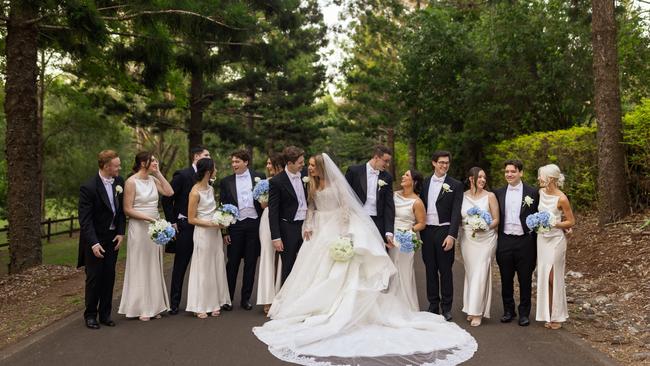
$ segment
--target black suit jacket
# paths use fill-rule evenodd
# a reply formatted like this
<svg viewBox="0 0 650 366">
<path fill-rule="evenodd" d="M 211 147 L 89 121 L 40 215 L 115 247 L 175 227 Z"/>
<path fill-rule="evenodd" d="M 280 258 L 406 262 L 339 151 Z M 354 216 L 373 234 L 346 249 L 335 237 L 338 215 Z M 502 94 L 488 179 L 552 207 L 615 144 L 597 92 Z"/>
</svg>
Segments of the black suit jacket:
<svg viewBox="0 0 650 366">
<path fill-rule="evenodd" d="M 223 178 L 220 182 L 220 200 L 221 204 L 231 204 L 238 207 L 238 200 L 236 184 L 236 176 L 237 175 L 233 174 Z M 249 170 L 251 178 L 252 185 L 253 189 L 255 185 L 255 178 L 266 179 L 265 175 Z M 254 205 L 258 215 L 258 217 L 261 217 L 263 209 L 258 201 L 254 199 Z"/>
<path fill-rule="evenodd" d="M 378 180 L 382 180 L 387 183 L 384 187 L 377 186 L 376 203 L 377 213 L 377 217 L 383 218 L 385 231 L 393 233 L 394 229 L 395 211 L 393 192 L 393 177 L 385 171 L 381 171 L 378 176 Z M 367 168 L 365 163 L 363 164 L 349 167 L 345 175 L 348 183 L 364 205 L 367 198 Z M 382 236 L 386 233 L 381 233 Z"/>
<path fill-rule="evenodd" d="M 464 185 L 459 181 L 447 175 L 446 176 L 444 183 L 449 184 L 451 192 L 445 192 L 442 188 L 435 203 L 440 223 L 450 222 L 449 235 L 455 238 L 458 237 L 459 226 L 461 221 L 461 211 L 464 189 Z M 428 210 L 428 205 L 432 202 L 428 202 L 429 190 L 431 183 L 432 176 L 430 176 L 425 179 L 420 196 L 425 206 L 425 210 Z"/>
<path fill-rule="evenodd" d="M 286 172 L 284 170 L 269 180 L 269 219 L 272 239 L 276 239 L 281 238 L 280 221 L 293 222 L 298 208 L 299 203 L 294 189 Z M 307 184 L 302 184 L 306 200 L 308 197 Z M 307 175 L 305 168 L 301 173 L 301 179 Z"/>
<path fill-rule="evenodd" d="M 111 207 L 108 195 L 100 176 L 97 174 L 80 187 L 80 194 L 78 206 L 78 213 L 80 225 L 80 231 L 78 255 L 78 261 L 77 266 L 81 267 L 85 265 L 85 256 L 88 250 L 95 244 L 107 239 L 110 234 L 111 236 L 110 227 L 112 222 L 115 226 L 118 235 L 125 235 L 126 219 L 123 209 L 123 193 L 117 193 L 116 187 L 119 186 L 124 190 L 124 179 L 121 177 L 116 177 L 113 184 L 114 200 L 116 211 L 114 214 Z"/>
<path fill-rule="evenodd" d="M 535 236 L 536 234 L 529 229 L 526 224 L 526 220 L 527 216 L 538 211 L 539 197 L 539 192 L 534 188 L 523 182 L 523 190 L 520 217 L 522 227 L 525 234 Z M 498 232 L 500 234 L 504 234 L 504 230 L 505 218 L 507 185 L 498 189 L 494 192 L 498 200 L 500 213 L 500 216 Z M 529 206 L 524 204 L 523 200 L 526 196 L 530 196 L 535 201 Z"/>
<path fill-rule="evenodd" d="M 181 214 L 186 217 L 188 216 L 188 210 L 189 194 L 194 184 L 194 169 L 191 165 L 190 167 L 176 171 L 173 175 L 171 183 L 174 194 L 169 197 L 163 196 L 161 200 L 166 220 L 172 224 L 177 223 L 179 214 Z"/>
</svg>

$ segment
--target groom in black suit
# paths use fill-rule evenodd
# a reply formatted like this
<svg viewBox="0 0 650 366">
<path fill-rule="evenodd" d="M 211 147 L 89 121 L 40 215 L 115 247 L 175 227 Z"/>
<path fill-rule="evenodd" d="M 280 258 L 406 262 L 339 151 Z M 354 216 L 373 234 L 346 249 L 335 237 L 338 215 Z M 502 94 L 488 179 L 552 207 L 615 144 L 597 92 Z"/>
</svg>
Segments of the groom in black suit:
<svg viewBox="0 0 650 366">
<path fill-rule="evenodd" d="M 227 229 L 228 235 L 224 235 L 224 241 L 227 245 L 227 260 L 226 269 L 231 300 L 234 300 L 235 287 L 240 264 L 243 258 L 244 265 L 240 303 L 245 310 L 251 310 L 253 306 L 250 301 L 253 289 L 257 262 L 260 252 L 259 225 L 263 210 L 259 202 L 254 199 L 252 193 L 256 180 L 265 179 L 265 175 L 249 170 L 250 155 L 247 150 L 235 150 L 231 155 L 231 165 L 234 173 L 222 179 L 220 183 L 220 204 L 231 204 L 239 208 L 239 219 Z M 227 303 L 222 309 L 227 310 L 233 309 Z"/>
<path fill-rule="evenodd" d="M 287 165 L 284 170 L 269 180 L 269 219 L 272 241 L 276 251 L 280 252 L 282 263 L 281 279 L 284 284 L 292 269 L 303 241 L 302 228 L 307 212 L 307 193 L 306 184 L 303 180 L 307 174 L 303 168 L 305 162 L 303 149 L 290 145 L 283 150 L 283 156 Z"/>
<path fill-rule="evenodd" d="M 176 240 L 167 244 L 165 250 L 169 253 L 175 253 L 172 274 L 170 293 L 170 309 L 169 314 L 174 315 L 178 314 L 180 301 L 182 296 L 182 288 L 187 268 L 191 260 L 193 252 L 193 236 L 194 226 L 188 223 L 187 216 L 189 194 L 194 184 L 194 177 L 196 170 L 196 162 L 201 159 L 210 157 L 209 151 L 200 145 L 191 149 L 192 161 L 192 165 L 184 169 L 176 171 L 173 175 L 171 183 L 174 193 L 171 197 L 162 196 L 162 204 L 166 220 L 172 224 L 176 230 Z"/>
<path fill-rule="evenodd" d="M 451 161 L 451 153 L 447 151 L 436 151 L 432 156 L 432 163 L 434 170 L 434 174 L 426 178 L 423 187 L 421 198 L 426 208 L 426 228 L 421 232 L 422 244 L 422 255 L 426 270 L 427 296 L 429 303 L 428 311 L 439 315 L 442 307 L 442 314 L 448 322 L 452 319 L 451 311 L 453 296 L 453 279 L 452 268 L 454 260 L 454 245 L 457 238 L 461 219 L 461 210 L 464 188 L 461 182 L 447 175 Z"/>
<path fill-rule="evenodd" d="M 395 211 L 392 184 L 394 179 L 384 170 L 390 165 L 392 154 L 391 150 L 384 146 L 378 146 L 374 148 L 372 158 L 365 164 L 358 165 L 349 167 L 345 175 L 347 181 L 361 201 L 365 210 L 372 219 L 387 245 L 388 248 L 393 247 L 393 235 L 395 215 Z"/>
<path fill-rule="evenodd" d="M 500 188 L 494 192 L 499 202 L 500 214 L 496 259 L 500 270 L 502 285 L 502 296 L 504 312 L 501 322 L 507 323 L 512 321 L 516 315 L 515 308 L 513 282 L 515 273 L 517 274 L 520 290 L 519 319 L 518 324 L 527 327 L 530 323 L 529 317 L 531 309 L 532 275 L 536 265 L 536 234 L 527 228 L 526 223 L 527 216 L 538 211 L 539 195 L 537 190 L 521 181 L 523 173 L 523 163 L 518 160 L 509 160 L 504 163 L 504 172 L 508 185 Z"/>
<path fill-rule="evenodd" d="M 121 164 L 118 154 L 111 150 L 104 150 L 98 154 L 99 173 L 81 186 L 78 210 L 80 229 L 78 267 L 85 266 L 86 279 L 85 288 L 85 306 L 84 317 L 86 326 L 91 329 L 99 329 L 101 324 L 108 326 L 116 326 L 111 317 L 113 288 L 115 279 L 115 267 L 119 250 L 124 238 L 126 221 L 122 206 L 124 181 L 119 175 Z M 99 324 L 96 317 L 99 315 Z"/>
</svg>

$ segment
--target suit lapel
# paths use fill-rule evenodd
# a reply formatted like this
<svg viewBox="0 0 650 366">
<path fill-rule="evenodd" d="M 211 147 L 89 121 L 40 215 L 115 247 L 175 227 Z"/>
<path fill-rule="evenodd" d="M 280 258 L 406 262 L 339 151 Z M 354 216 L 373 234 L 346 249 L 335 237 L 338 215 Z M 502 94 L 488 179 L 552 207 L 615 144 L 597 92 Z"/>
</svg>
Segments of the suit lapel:
<svg viewBox="0 0 650 366">
<path fill-rule="evenodd" d="M 238 207 L 238 200 L 236 184 L 236 175 L 234 174 L 230 177 L 232 177 L 228 182 L 228 186 L 230 191 L 233 198 L 234 205 Z"/>
<path fill-rule="evenodd" d="M 503 191 L 503 193 L 498 195 L 499 206 L 503 209 L 499 211 L 503 215 L 504 215 L 506 211 L 505 204 L 505 197 L 507 193 L 507 186 L 506 186 Z M 505 220 L 505 217 L 502 219 Z"/>
<path fill-rule="evenodd" d="M 283 180 L 283 184 L 285 188 L 293 198 L 297 201 L 299 201 L 298 200 L 297 196 L 290 179 L 286 171 L 283 171 L 279 177 Z"/>
<path fill-rule="evenodd" d="M 441 185 L 440 191 L 436 200 L 436 203 L 438 203 L 442 198 L 445 193 L 443 188 L 444 184 L 449 184 L 447 185 L 451 186 L 448 182 L 450 178 L 449 179 L 449 175 L 447 175 L 444 180 L 443 185 Z"/>
<path fill-rule="evenodd" d="M 120 203 L 119 204 L 118 194 L 116 188 L 117 184 L 118 186 L 117 179 L 115 179 L 113 185 L 112 185 L 114 197 L 113 203 L 114 202 L 116 213 L 119 209 Z"/>
<path fill-rule="evenodd" d="M 425 204 L 425 208 L 429 206 L 426 206 L 429 204 L 428 199 L 428 195 L 431 181 L 431 177 L 428 177 L 424 182 L 422 191 L 421 198 L 422 199 L 424 204 Z"/>
<path fill-rule="evenodd" d="M 110 203 L 109 199 L 108 194 L 101 178 L 98 173 L 96 178 L 97 188 L 98 191 L 102 200 L 108 209 L 112 212 L 113 210 Z"/>
<path fill-rule="evenodd" d="M 363 194 L 362 201 L 364 204 L 367 198 L 367 189 L 368 191 L 367 182 L 367 168 L 365 164 L 361 167 L 359 174 L 360 183 L 362 190 Z"/>
</svg>

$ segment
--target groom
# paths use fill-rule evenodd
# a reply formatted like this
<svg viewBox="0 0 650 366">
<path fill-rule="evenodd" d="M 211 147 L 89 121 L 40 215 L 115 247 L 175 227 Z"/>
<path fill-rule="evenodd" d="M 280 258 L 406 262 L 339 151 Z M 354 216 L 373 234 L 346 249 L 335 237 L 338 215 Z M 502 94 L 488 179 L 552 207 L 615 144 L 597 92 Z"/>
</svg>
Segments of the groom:
<svg viewBox="0 0 650 366">
<path fill-rule="evenodd" d="M 453 296 L 453 280 L 452 267 L 454 260 L 454 245 L 457 238 L 461 219 L 461 210 L 464 188 L 461 182 L 447 175 L 451 161 L 451 153 L 447 151 L 436 151 L 432 156 L 432 163 L 434 170 L 434 174 L 425 180 L 421 195 L 426 211 L 426 227 L 421 234 L 422 242 L 422 255 L 426 270 L 427 296 L 430 304 L 428 311 L 439 315 L 442 307 L 442 314 L 448 322 L 452 319 L 451 311 Z"/>
<path fill-rule="evenodd" d="M 174 193 L 172 196 L 168 197 L 163 196 L 161 200 L 166 219 L 173 225 L 177 232 L 175 241 L 169 243 L 165 248 L 166 252 L 175 253 L 174 258 L 170 291 L 170 309 L 169 314 L 174 315 L 178 314 L 182 293 L 182 288 L 185 277 L 185 274 L 193 253 L 193 238 L 194 226 L 189 224 L 187 219 L 188 215 L 188 211 L 189 194 L 194 184 L 194 177 L 196 170 L 196 163 L 201 159 L 210 157 L 209 151 L 200 145 L 192 148 L 190 152 L 192 156 L 192 165 L 184 169 L 179 170 L 174 173 L 171 183 Z"/>
<path fill-rule="evenodd" d="M 345 175 L 347 181 L 361 201 L 365 210 L 372 219 L 383 238 L 388 248 L 393 247 L 393 234 L 395 215 L 395 211 L 392 186 L 393 178 L 385 170 L 390 165 L 392 154 L 390 149 L 381 145 L 374 148 L 372 158 L 365 164 L 349 167 Z"/>
<path fill-rule="evenodd" d="M 508 185 L 494 191 L 499 203 L 500 216 L 496 256 L 497 263 L 500 270 L 502 285 L 502 296 L 504 312 L 501 322 L 506 323 L 510 322 L 516 317 L 513 283 L 515 273 L 517 274 L 520 290 L 519 318 L 517 323 L 521 326 L 528 326 L 530 322 L 529 317 L 531 308 L 532 276 L 536 266 L 536 234 L 527 229 L 526 224 L 527 216 L 536 212 L 538 208 L 539 194 L 537 190 L 521 181 L 523 173 L 523 163 L 518 160 L 507 160 L 504 164 L 504 174 Z"/>
<path fill-rule="evenodd" d="M 118 154 L 111 150 L 103 150 L 98 155 L 99 173 L 81 186 L 78 210 L 80 229 L 78 267 L 85 266 L 86 279 L 85 286 L 85 306 L 84 317 L 86 326 L 91 329 L 99 329 L 101 324 L 108 326 L 116 326 L 111 317 L 113 288 L 115 280 L 115 267 L 118 255 L 118 251 L 124 239 L 126 220 L 122 207 L 124 180 L 119 175 L 121 164 Z M 99 324 L 96 317 L 99 315 Z"/>
<path fill-rule="evenodd" d="M 283 156 L 287 165 L 284 170 L 269 180 L 269 219 L 272 241 L 276 251 L 280 252 L 282 263 L 281 280 L 283 284 L 290 274 L 303 241 L 302 232 L 302 226 L 307 214 L 307 184 L 302 181 L 306 173 L 303 169 L 305 161 L 303 149 L 290 145 L 283 150 Z"/>
</svg>

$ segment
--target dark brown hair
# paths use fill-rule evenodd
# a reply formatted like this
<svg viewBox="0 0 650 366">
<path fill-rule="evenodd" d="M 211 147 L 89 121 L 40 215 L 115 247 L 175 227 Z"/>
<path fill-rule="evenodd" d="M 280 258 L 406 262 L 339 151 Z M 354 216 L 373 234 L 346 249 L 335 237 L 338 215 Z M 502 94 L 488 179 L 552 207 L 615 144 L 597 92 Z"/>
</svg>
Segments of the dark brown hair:
<svg viewBox="0 0 650 366">
<path fill-rule="evenodd" d="M 467 183 L 468 187 L 471 191 L 472 187 L 471 186 L 471 181 L 475 182 L 474 183 L 474 189 L 473 193 L 476 193 L 477 189 L 477 182 L 480 172 L 483 171 L 486 175 L 486 184 L 484 188 L 484 190 L 488 191 L 487 179 L 487 175 L 485 172 L 485 170 L 479 167 L 472 167 L 468 172 Z"/>
<path fill-rule="evenodd" d="M 519 172 L 523 171 L 523 162 L 517 159 L 509 159 L 504 162 L 504 167 L 505 169 L 508 165 L 512 165 L 515 167 L 516 167 Z"/>
<path fill-rule="evenodd" d="M 106 164 L 107 164 L 114 159 L 119 157 L 118 153 L 112 150 L 102 150 L 98 155 L 98 165 L 100 169 L 103 169 Z"/>
<path fill-rule="evenodd" d="M 391 149 L 385 146 L 381 145 L 376 145 L 373 149 L 373 157 L 378 157 L 383 158 L 384 155 L 387 154 L 392 156 L 392 152 Z"/>
<path fill-rule="evenodd" d="M 285 165 L 284 159 L 280 153 L 272 152 L 270 152 L 268 158 L 270 159 L 272 167 L 277 172 L 275 173 L 282 171 Z"/>
<path fill-rule="evenodd" d="M 452 157 L 452 156 L 450 152 L 445 150 L 438 150 L 433 153 L 432 156 L 431 160 L 435 162 L 437 162 L 440 157 L 448 157 L 451 163 Z"/>
<path fill-rule="evenodd" d="M 144 167 L 148 169 L 152 161 L 153 153 L 148 151 L 143 151 L 138 153 L 137 153 L 135 157 L 135 161 L 132 170 L 135 174 L 136 173 L 140 170 L 141 166 L 141 163 L 145 163 Z"/>
<path fill-rule="evenodd" d="M 232 159 L 234 157 L 240 159 L 245 162 L 249 162 L 250 160 L 250 155 L 248 151 L 244 149 L 240 149 L 233 151 L 230 155 Z"/>
<path fill-rule="evenodd" d="M 418 171 L 413 169 L 409 169 L 413 183 L 413 189 L 415 194 L 419 195 L 421 191 L 423 184 L 424 178 L 422 174 Z"/>
<path fill-rule="evenodd" d="M 286 163 L 290 163 L 288 162 L 294 163 L 302 156 L 304 156 L 304 150 L 295 146 L 289 146 L 283 149 L 282 155 L 285 162 Z"/>
</svg>

